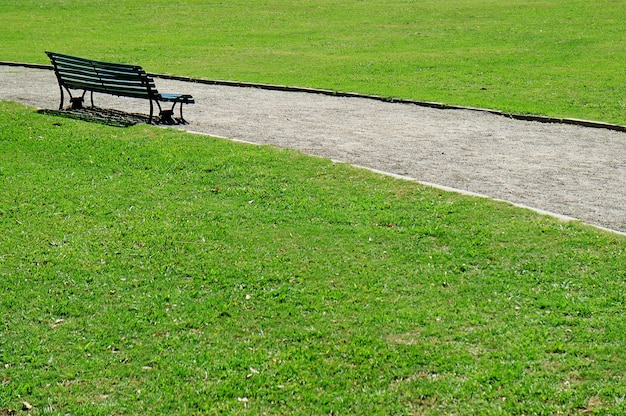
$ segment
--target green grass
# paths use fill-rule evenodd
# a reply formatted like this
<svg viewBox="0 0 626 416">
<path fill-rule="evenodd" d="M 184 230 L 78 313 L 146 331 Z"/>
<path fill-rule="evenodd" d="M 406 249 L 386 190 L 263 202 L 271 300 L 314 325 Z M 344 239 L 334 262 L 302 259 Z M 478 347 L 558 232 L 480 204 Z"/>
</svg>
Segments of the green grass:
<svg viewBox="0 0 626 416">
<path fill-rule="evenodd" d="M 146 126 L 114 128 L 40 114 L 14 104 L 0 104 L 0 416 L 34 405 L 34 414 L 190 414 L 199 413 L 342 414 L 625 414 L 624 364 L 626 283 L 626 239 L 575 223 L 564 223 L 498 202 L 447 193 L 286 150 L 240 144 Z M 139 63 L 150 71 L 200 77 L 316 87 L 493 108 L 507 111 L 584 118 L 626 124 L 624 37 L 626 10 L 624 1 L 490 1 L 486 0 L 297 2 L 283 1 L 152 1 L 0 0 L 0 60 L 46 63 L 45 49 L 107 60 Z"/>
<path fill-rule="evenodd" d="M 286 150 L 242 144 L 143 125 L 115 128 L 41 114 L 15 104 L 0 103 L 0 398 L 0 414 L 20 413 L 25 401 L 35 407 L 34 414 L 189 414 L 212 413 L 327 414 L 572 414 L 623 414 L 626 410 L 624 346 L 626 341 L 626 238 L 576 223 L 565 223 L 499 202 L 457 195 Z"/>
<path fill-rule="evenodd" d="M 626 87 L 623 81 L 626 74 L 626 2 L 619 0 L 522 0 L 505 1 L 481 0 L 396 1 L 326 0 L 299 2 L 282 0 L 248 1 L 165 0 L 110 2 L 92 0 L 0 1 L 0 37 L 2 44 L 0 59 L 46 63 L 45 49 L 106 60 L 139 63 L 150 71 L 214 79 L 222 79 L 315 87 L 498 109 L 510 112 L 581 118 L 626 124 Z"/>
</svg>

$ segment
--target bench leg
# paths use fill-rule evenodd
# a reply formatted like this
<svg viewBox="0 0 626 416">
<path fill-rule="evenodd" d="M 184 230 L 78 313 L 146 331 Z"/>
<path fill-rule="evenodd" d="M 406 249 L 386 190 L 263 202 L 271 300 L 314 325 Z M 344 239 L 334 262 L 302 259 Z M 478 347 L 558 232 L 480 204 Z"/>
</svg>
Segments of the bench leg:
<svg viewBox="0 0 626 416">
<path fill-rule="evenodd" d="M 173 111 L 171 110 L 163 110 L 158 100 L 155 100 L 159 109 L 159 124 L 163 124 L 172 125 L 176 124 L 176 123 L 172 116 L 173 116 Z M 152 118 L 152 105 L 151 108 L 151 114 L 150 121 Z"/>
<path fill-rule="evenodd" d="M 150 102 L 150 112 L 148 124 L 152 124 L 153 112 L 153 100 L 149 100 Z M 158 100 L 157 103 L 158 105 Z M 159 107 L 160 109 L 160 106 Z"/>
<path fill-rule="evenodd" d="M 188 123 L 183 117 L 183 102 L 179 103 L 180 111 L 180 124 L 188 124 Z"/>
<path fill-rule="evenodd" d="M 83 108 L 84 97 L 86 93 L 86 89 L 80 97 L 73 97 L 70 90 L 68 89 L 67 89 L 70 99 L 71 109 L 79 109 Z M 60 109 L 62 109 L 63 101 L 63 91 L 62 94 L 62 98 L 61 105 Z"/>
<path fill-rule="evenodd" d="M 176 122 L 173 118 L 173 111 L 171 110 L 162 110 L 160 113 L 160 124 L 165 124 L 172 125 L 176 124 Z"/>
<path fill-rule="evenodd" d="M 71 108 L 74 109 L 80 109 L 84 107 L 82 105 L 84 100 L 83 97 L 73 97 L 70 99 L 71 103 Z"/>
<path fill-rule="evenodd" d="M 170 109 L 163 110 L 158 100 L 156 100 L 159 110 L 159 124 L 175 125 L 176 124 L 188 124 L 183 117 L 182 102 L 178 101 L 173 104 Z M 175 107 L 178 103 L 180 106 L 180 119 L 176 120 L 174 117 Z M 151 114 L 150 121 L 152 118 L 152 101 L 151 104 Z"/>
<path fill-rule="evenodd" d="M 159 108 L 159 124 L 163 124 L 172 125 L 176 124 L 175 120 L 173 118 L 173 110 L 163 110 L 158 100 L 157 99 L 157 104 Z"/>
<path fill-rule="evenodd" d="M 180 105 L 179 106 L 180 117 L 177 124 L 188 124 L 184 118 L 183 117 L 183 102 L 178 101 L 180 102 L 175 102 L 172 106 L 171 110 L 168 111 L 170 115 L 170 117 L 172 117 L 175 110 L 176 103 Z M 171 122 L 174 122 L 173 118 Z M 175 124 L 177 123 L 172 123 Z"/>
<path fill-rule="evenodd" d="M 64 95 L 63 87 L 62 85 L 58 85 L 60 86 L 61 102 L 60 100 L 59 110 L 61 110 L 63 109 Z"/>
</svg>

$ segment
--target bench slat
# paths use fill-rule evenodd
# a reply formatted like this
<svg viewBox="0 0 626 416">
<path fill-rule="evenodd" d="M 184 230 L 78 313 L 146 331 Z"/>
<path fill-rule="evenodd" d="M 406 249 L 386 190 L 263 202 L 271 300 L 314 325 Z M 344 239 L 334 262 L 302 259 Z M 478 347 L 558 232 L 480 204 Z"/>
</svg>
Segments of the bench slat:
<svg viewBox="0 0 626 416">
<path fill-rule="evenodd" d="M 122 85 L 105 85 L 104 88 L 108 91 L 117 91 L 122 93 L 126 91 L 126 92 L 135 94 L 139 94 L 143 96 L 152 96 L 156 95 L 143 88 L 134 86 Z"/>
</svg>

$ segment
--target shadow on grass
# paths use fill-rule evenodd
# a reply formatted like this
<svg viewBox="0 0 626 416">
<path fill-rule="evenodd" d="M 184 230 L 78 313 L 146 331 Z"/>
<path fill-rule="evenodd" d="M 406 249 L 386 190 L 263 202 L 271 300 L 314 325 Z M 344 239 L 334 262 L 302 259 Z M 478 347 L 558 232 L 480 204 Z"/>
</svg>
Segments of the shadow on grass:
<svg viewBox="0 0 626 416">
<path fill-rule="evenodd" d="M 86 107 L 79 109 L 74 109 L 52 110 L 46 109 L 38 110 L 38 113 L 43 114 L 74 119 L 117 127 L 129 127 L 141 123 L 148 124 L 149 116 L 135 113 L 129 113 L 117 110 L 94 107 Z M 158 117 L 153 117 L 153 122 L 159 123 Z"/>
</svg>

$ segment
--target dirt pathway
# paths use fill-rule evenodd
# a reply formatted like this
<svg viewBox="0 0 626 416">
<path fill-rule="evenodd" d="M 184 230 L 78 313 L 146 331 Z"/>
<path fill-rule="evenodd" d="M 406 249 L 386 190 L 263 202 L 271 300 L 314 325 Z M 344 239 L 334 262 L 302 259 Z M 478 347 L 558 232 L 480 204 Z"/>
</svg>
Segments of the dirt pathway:
<svg viewBox="0 0 626 416">
<path fill-rule="evenodd" d="M 190 123 L 185 129 L 217 136 L 301 150 L 308 153 L 415 179 L 419 181 L 479 194 L 574 218 L 609 229 L 626 232 L 626 133 L 596 128 L 515 120 L 483 112 L 467 110 L 442 110 L 407 104 L 389 103 L 363 98 L 332 97 L 318 94 L 211 85 L 161 79 L 156 79 L 160 91 L 191 93 L 198 104 L 185 107 L 185 117 Z M 53 71 L 0 65 L 0 98 L 41 108 L 56 109 L 59 103 L 59 90 Z M 131 112 L 148 113 L 147 101 L 96 95 L 96 105 Z"/>
</svg>

